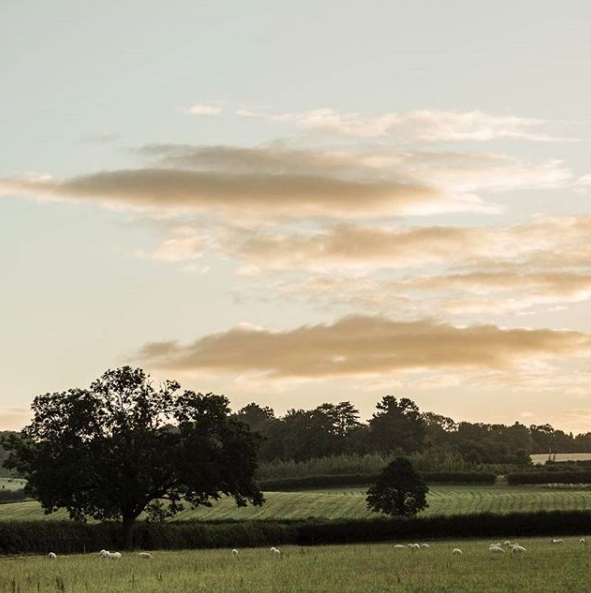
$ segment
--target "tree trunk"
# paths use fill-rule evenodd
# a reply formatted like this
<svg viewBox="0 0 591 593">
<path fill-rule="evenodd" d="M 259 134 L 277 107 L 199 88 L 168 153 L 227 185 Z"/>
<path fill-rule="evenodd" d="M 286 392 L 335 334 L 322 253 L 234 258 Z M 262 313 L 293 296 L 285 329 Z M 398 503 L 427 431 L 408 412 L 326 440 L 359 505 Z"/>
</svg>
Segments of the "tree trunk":
<svg viewBox="0 0 591 593">
<path fill-rule="evenodd" d="M 135 521 L 135 517 L 123 517 L 122 524 L 122 541 L 123 549 L 130 550 L 133 548 L 133 529 Z"/>
</svg>

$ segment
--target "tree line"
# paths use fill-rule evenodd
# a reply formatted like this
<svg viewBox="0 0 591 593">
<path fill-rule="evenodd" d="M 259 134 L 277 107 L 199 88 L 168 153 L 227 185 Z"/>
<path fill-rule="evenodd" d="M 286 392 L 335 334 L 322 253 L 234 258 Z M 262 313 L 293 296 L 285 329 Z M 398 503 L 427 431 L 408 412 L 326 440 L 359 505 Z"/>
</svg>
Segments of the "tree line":
<svg viewBox="0 0 591 593">
<path fill-rule="evenodd" d="M 238 410 L 236 417 L 249 425 L 252 431 L 262 436 L 258 457 L 261 462 L 285 461 L 290 460 L 301 462 L 320 457 L 353 454 L 359 455 L 376 454 L 387 456 L 398 454 L 410 455 L 434 449 L 452 454 L 470 464 L 511 464 L 524 465 L 528 463 L 530 454 L 560 452 L 591 452 L 591 432 L 575 435 L 556 429 L 549 424 L 526 426 L 516 421 L 513 425 L 481 423 L 457 422 L 451 418 L 431 412 L 422 412 L 412 399 L 386 395 L 376 404 L 376 410 L 367 422 L 361 422 L 359 412 L 351 402 L 325 403 L 311 410 L 291 409 L 283 416 L 277 416 L 271 408 L 252 403 Z"/>
</svg>

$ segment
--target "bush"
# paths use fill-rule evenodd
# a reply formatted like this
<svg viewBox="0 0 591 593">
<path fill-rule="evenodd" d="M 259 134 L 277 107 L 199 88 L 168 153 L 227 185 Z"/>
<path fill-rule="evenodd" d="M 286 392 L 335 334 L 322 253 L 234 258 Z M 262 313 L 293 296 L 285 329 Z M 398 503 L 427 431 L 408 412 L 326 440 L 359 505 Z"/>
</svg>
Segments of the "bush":
<svg viewBox="0 0 591 593">
<path fill-rule="evenodd" d="M 576 484 L 591 483 L 591 471 L 542 471 L 540 472 L 534 472 L 514 473 L 506 475 L 507 483 L 511 485 L 532 484 L 547 484 L 551 483 L 566 484 Z"/>
<path fill-rule="evenodd" d="M 343 475 L 322 475 L 297 478 L 290 478 L 258 481 L 258 486 L 263 491 L 287 491 L 308 490 L 330 488 L 365 487 L 377 481 L 378 474 L 345 474 Z M 427 484 L 494 484 L 497 476 L 492 473 L 444 472 L 432 473 L 420 472 L 418 473 Z"/>
<path fill-rule="evenodd" d="M 18 489 L 16 490 L 0 490 L 0 504 L 4 503 L 13 502 L 18 502 L 24 500 L 26 496 L 24 489 Z"/>
</svg>

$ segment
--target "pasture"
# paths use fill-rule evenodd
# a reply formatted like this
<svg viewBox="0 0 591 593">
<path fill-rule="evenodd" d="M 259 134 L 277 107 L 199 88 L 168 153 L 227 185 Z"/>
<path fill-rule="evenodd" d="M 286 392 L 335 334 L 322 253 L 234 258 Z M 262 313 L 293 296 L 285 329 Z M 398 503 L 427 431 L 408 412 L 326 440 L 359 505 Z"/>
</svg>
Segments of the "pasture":
<svg viewBox="0 0 591 593">
<path fill-rule="evenodd" d="M 14 490 L 21 489 L 25 486 L 26 482 L 25 480 L 13 478 L 0 478 L 0 490 Z"/>
<path fill-rule="evenodd" d="M 552 455 L 552 459 L 557 462 L 574 461 L 587 461 L 591 460 L 591 453 L 557 453 Z M 541 454 L 533 454 L 530 456 L 533 463 L 537 465 L 538 464 L 543 464 L 547 461 L 549 456 L 546 452 Z"/>
<path fill-rule="evenodd" d="M 482 540 L 433 542 L 417 551 L 395 548 L 393 544 L 304 547 L 289 546 L 281 549 L 281 554 L 274 554 L 267 548 L 244 549 L 234 556 L 230 550 L 204 550 L 169 552 L 154 552 L 151 560 L 143 560 L 135 553 L 124 553 L 119 561 L 106 560 L 95 554 L 60 556 L 55 560 L 37 556 L 0 557 L 0 593 L 52 593 L 56 592 L 117 593 L 136 590 L 145 593 L 195 593 L 275 593 L 315 592 L 320 593 L 375 593 L 389 591 L 404 593 L 474 592 L 551 593 L 561 592 L 580 593 L 588 590 L 588 578 L 591 559 L 591 548 L 580 544 L 578 538 L 567 538 L 563 545 L 553 545 L 548 538 L 520 540 L 527 552 L 520 554 L 505 553 L 492 556 L 487 549 L 490 542 Z M 452 555 L 452 549 L 462 548 L 463 555 Z"/>
<path fill-rule="evenodd" d="M 429 508 L 419 516 L 468 514 L 484 512 L 503 514 L 514 512 L 526 512 L 562 510 L 591 510 L 591 490 L 567 488 L 561 489 L 542 486 L 472 485 L 468 486 L 433 486 L 428 496 Z M 368 518 L 376 515 L 366 509 L 364 489 L 332 489 L 297 492 L 265 492 L 266 503 L 261 507 L 236 508 L 233 499 L 223 499 L 213 504 L 212 508 L 201 507 L 195 510 L 187 509 L 178 515 L 177 520 L 198 519 L 205 520 L 254 519 L 292 520 L 312 517 L 332 519 L 345 519 Z M 67 515 L 64 510 L 48 516 L 44 515 L 38 503 L 33 501 L 3 504 L 0 513 L 0 520 L 37 520 L 45 518 L 66 519 Z"/>
</svg>

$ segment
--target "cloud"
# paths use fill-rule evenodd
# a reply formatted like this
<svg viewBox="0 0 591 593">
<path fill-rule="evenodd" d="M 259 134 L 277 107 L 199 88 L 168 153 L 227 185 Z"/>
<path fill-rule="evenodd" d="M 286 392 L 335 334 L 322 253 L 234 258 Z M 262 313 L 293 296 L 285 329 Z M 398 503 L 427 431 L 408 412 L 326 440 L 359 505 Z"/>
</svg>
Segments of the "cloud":
<svg viewBox="0 0 591 593">
<path fill-rule="evenodd" d="M 236 288 L 237 298 L 259 298 L 294 301 L 345 311 L 359 310 L 411 316 L 437 314 L 447 317 L 464 317 L 478 315 L 525 314 L 556 309 L 591 298 L 591 215 L 582 214 L 570 216 L 538 217 L 526 223 L 499 227 L 449 226 L 391 228 L 356 225 L 344 225 L 307 233 L 283 233 L 273 230 L 260 232 L 256 235 L 236 233 L 228 238 L 223 248 L 244 263 L 243 268 L 257 271 L 259 276 L 270 271 L 283 274 L 261 287 L 261 282 Z M 303 277 L 294 272 L 313 273 Z"/>
<path fill-rule="evenodd" d="M 551 122 L 545 120 L 508 115 L 496 115 L 476 110 L 465 112 L 448 111 L 428 109 L 418 110 L 405 113 L 388 113 L 380 115 L 374 115 L 358 113 L 339 113 L 332 109 L 327 108 L 298 113 L 273 114 L 241 108 L 235 111 L 236 115 L 243 117 L 259 118 L 278 123 L 290 123 L 309 131 L 363 138 L 374 138 L 390 136 L 403 140 L 431 143 L 436 142 L 454 142 L 463 141 L 482 142 L 501 139 L 523 140 L 540 142 L 573 140 L 568 138 L 555 138 L 539 130 Z"/>
<path fill-rule="evenodd" d="M 274 174 L 183 170 L 163 168 L 145 168 L 102 172 L 59 181 L 51 179 L 20 179 L 4 180 L 0 189 L 4 193 L 43 196 L 79 201 L 97 201 L 105 205 L 174 213 L 191 211 L 244 216 L 257 218 L 269 216 L 286 218 L 379 216 L 428 213 L 442 211 L 458 212 L 491 209 L 477 200 L 462 199 L 424 184 L 403 181 L 374 179 L 346 179 L 328 176 L 285 173 Z"/>
<path fill-rule="evenodd" d="M 216 116 L 221 114 L 221 108 L 215 106 L 204 104 L 195 104 L 187 109 L 187 113 L 190 115 L 205 116 Z"/>
<path fill-rule="evenodd" d="M 440 370 L 510 371 L 527 362 L 567 357 L 574 358 L 588 355 L 591 347 L 591 338 L 584 334 L 571 331 L 516 329 L 504 329 L 491 325 L 458 327 L 429 320 L 398 322 L 383 317 L 349 316 L 329 325 L 306 326 L 281 332 L 249 327 L 240 327 L 204 337 L 184 346 L 174 342 L 148 343 L 138 354 L 140 362 L 163 369 L 183 372 L 262 373 L 275 378 L 298 378 L 360 377 L 375 374 L 427 369 Z"/>
</svg>

